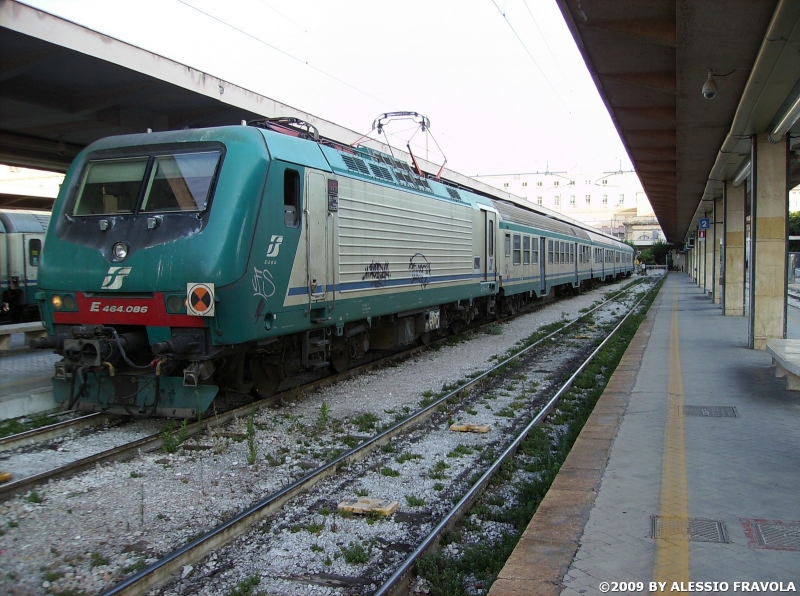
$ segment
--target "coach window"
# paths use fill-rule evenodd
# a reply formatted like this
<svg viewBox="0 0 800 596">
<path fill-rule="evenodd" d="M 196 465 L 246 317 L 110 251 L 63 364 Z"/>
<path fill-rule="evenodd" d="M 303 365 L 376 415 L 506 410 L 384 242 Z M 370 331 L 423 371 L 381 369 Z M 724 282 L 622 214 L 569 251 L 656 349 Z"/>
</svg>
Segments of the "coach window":
<svg viewBox="0 0 800 596">
<path fill-rule="evenodd" d="M 511 256 L 511 235 L 509 234 L 505 234 L 504 247 L 505 256 L 507 257 Z"/>
<path fill-rule="evenodd" d="M 533 237 L 531 241 L 532 245 L 531 264 L 538 265 L 538 256 L 539 238 Z"/>
<path fill-rule="evenodd" d="M 288 168 L 284 173 L 284 222 L 287 227 L 295 228 L 299 226 L 300 202 L 300 181 L 298 172 Z"/>
<path fill-rule="evenodd" d="M 40 258 L 42 243 L 40 239 L 30 239 L 28 247 L 29 249 L 29 265 L 33 267 L 38 267 Z"/>
<path fill-rule="evenodd" d="M 566 243 L 564 242 L 560 242 L 560 263 L 566 263 Z"/>
<path fill-rule="evenodd" d="M 575 261 L 575 246 L 572 242 L 569 245 L 569 255 L 570 263 L 574 263 Z"/>
<path fill-rule="evenodd" d="M 553 264 L 553 240 L 548 240 L 548 264 Z"/>
<path fill-rule="evenodd" d="M 526 265 L 530 264 L 530 256 L 531 238 L 528 236 L 523 236 L 523 264 Z"/>
<path fill-rule="evenodd" d="M 493 222 L 488 229 L 489 233 L 488 246 L 488 256 L 493 258 L 494 250 L 494 231 Z"/>
<path fill-rule="evenodd" d="M 521 265 L 521 236 L 518 234 L 514 234 L 513 239 L 513 265 Z"/>
</svg>

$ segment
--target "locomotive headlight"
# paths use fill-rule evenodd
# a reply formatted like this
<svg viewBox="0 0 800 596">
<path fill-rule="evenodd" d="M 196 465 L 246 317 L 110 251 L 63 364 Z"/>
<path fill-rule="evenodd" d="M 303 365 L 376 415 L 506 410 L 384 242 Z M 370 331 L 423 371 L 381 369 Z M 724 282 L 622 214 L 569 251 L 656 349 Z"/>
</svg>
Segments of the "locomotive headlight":
<svg viewBox="0 0 800 596">
<path fill-rule="evenodd" d="M 58 295 L 53 295 L 51 299 L 51 303 L 53 307 L 57 310 L 61 309 L 63 305 L 62 298 Z"/>
<path fill-rule="evenodd" d="M 128 253 L 128 249 L 126 245 L 121 242 L 117 242 L 119 243 L 114 244 L 112 251 L 114 256 L 116 260 L 123 260 L 127 257 Z"/>
<path fill-rule="evenodd" d="M 75 298 L 69 294 L 65 294 L 63 298 L 63 305 L 64 309 L 69 311 L 73 311 L 77 310 L 77 304 Z"/>
<path fill-rule="evenodd" d="M 167 305 L 168 311 L 175 313 L 179 312 L 183 309 L 184 305 L 184 299 L 180 296 L 176 295 L 172 295 L 167 298 Z"/>
</svg>

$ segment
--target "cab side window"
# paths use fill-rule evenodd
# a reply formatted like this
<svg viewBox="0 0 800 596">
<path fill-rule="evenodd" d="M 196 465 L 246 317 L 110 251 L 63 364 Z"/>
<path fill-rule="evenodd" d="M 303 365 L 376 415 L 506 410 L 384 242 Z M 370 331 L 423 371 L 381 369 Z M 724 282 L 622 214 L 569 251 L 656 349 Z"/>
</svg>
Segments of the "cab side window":
<svg viewBox="0 0 800 596">
<path fill-rule="evenodd" d="M 299 227 L 300 217 L 300 181 L 299 174 L 296 170 L 288 169 L 284 173 L 284 222 L 287 227 L 294 228 Z"/>
</svg>

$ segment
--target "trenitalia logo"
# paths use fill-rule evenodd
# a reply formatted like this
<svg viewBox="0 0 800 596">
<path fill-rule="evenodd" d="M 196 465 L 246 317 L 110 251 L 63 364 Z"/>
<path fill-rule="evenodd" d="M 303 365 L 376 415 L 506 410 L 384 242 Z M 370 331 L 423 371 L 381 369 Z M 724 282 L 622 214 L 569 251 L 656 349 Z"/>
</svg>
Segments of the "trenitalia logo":
<svg viewBox="0 0 800 596">
<path fill-rule="evenodd" d="M 114 266 L 110 267 L 100 289 L 111 290 L 120 289 L 122 285 L 124 278 L 131 273 L 132 269 L 131 267 L 123 267 Z"/>
</svg>

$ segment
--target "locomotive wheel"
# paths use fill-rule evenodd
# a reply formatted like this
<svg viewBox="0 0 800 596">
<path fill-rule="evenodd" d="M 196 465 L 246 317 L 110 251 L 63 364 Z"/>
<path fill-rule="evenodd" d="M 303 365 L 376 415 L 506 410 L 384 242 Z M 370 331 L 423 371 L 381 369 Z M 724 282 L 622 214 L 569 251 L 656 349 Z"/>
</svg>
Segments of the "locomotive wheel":
<svg viewBox="0 0 800 596">
<path fill-rule="evenodd" d="M 279 368 L 273 364 L 265 363 L 260 355 L 254 355 L 250 357 L 250 372 L 254 387 L 259 396 L 263 398 L 269 397 L 275 394 L 281 382 L 281 376 Z"/>
<path fill-rule="evenodd" d="M 329 354 L 329 358 L 330 362 L 329 369 L 333 374 L 340 374 L 347 370 L 350 364 L 351 359 L 349 347 L 345 345 L 344 349 L 333 351 Z"/>
<path fill-rule="evenodd" d="M 430 332 L 425 332 L 421 333 L 418 340 L 420 344 L 420 345 L 425 346 L 429 345 L 432 341 L 431 334 Z"/>
</svg>

